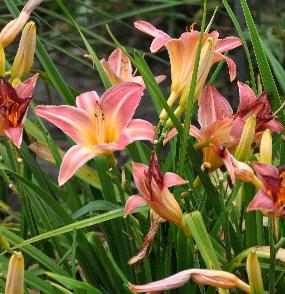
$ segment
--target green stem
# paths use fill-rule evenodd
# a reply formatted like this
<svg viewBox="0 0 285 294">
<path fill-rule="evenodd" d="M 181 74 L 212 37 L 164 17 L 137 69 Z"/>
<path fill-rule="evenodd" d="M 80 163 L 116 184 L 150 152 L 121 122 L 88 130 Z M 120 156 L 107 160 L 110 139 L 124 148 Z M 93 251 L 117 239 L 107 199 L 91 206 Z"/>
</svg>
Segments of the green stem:
<svg viewBox="0 0 285 294">
<path fill-rule="evenodd" d="M 269 217 L 269 236 L 270 254 L 270 258 L 269 277 L 269 292 L 270 294 L 274 294 L 275 292 L 275 263 L 276 253 L 274 241 L 274 227 L 275 221 L 274 217 Z"/>
</svg>

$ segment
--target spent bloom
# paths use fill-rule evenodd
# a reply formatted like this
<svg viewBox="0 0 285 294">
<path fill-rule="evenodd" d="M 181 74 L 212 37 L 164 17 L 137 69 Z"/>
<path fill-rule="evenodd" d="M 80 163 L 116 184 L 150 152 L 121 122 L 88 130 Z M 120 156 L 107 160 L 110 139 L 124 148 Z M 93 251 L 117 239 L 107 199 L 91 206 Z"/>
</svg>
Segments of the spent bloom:
<svg viewBox="0 0 285 294">
<path fill-rule="evenodd" d="M 0 136 L 5 135 L 11 139 L 15 145 L 19 148 L 21 144 L 22 140 L 22 136 L 24 124 L 30 102 L 31 102 L 38 75 L 34 75 L 33 77 L 13 87 L 3 78 L 0 77 Z"/>
<path fill-rule="evenodd" d="M 167 104 L 171 107 L 180 96 L 181 99 L 175 113 L 179 117 L 185 109 L 188 95 L 188 88 L 191 82 L 197 51 L 200 36 L 200 32 L 195 30 L 183 33 L 178 39 L 172 38 L 167 34 L 145 21 L 140 20 L 133 23 L 137 29 L 150 35 L 154 38 L 150 48 L 150 52 L 156 52 L 165 45 L 169 55 L 171 66 L 171 80 L 172 78 L 171 93 Z M 210 33 L 204 33 L 200 58 L 200 62 L 198 70 L 197 82 L 195 94 L 195 98 L 196 100 L 203 87 L 212 65 L 221 60 L 225 59 L 228 64 L 231 82 L 236 77 L 236 65 L 232 59 L 222 54 L 224 52 L 235 48 L 241 45 L 242 43 L 240 39 L 236 37 L 230 37 L 223 39 L 219 39 L 219 33 L 215 31 Z M 167 113 L 163 110 L 160 116 L 161 121 L 165 121 L 167 118 Z"/>
<path fill-rule="evenodd" d="M 83 93 L 76 98 L 76 107 L 67 105 L 55 106 L 37 106 L 35 110 L 38 115 L 48 120 L 55 125 L 72 138 L 76 145 L 70 148 L 65 155 L 60 168 L 58 181 L 60 185 L 64 184 L 78 169 L 88 161 L 98 155 L 104 155 L 108 156 L 112 155 L 114 151 L 123 150 L 129 144 L 136 140 L 148 140 L 152 141 L 154 138 L 154 126 L 145 120 L 132 118 L 143 94 L 143 87 L 137 83 L 127 82 L 114 86 L 105 92 L 101 97 L 94 91 Z"/>
<path fill-rule="evenodd" d="M 21 252 L 13 252 L 13 254 L 10 259 L 9 262 L 5 288 L 5 294 L 23 294 L 24 292 L 24 258 Z"/>
<path fill-rule="evenodd" d="M 232 288 L 238 288 L 247 293 L 251 293 L 249 285 L 244 282 L 237 277 L 233 274 L 228 272 L 216 270 L 200 269 L 188 269 L 190 270 L 185 270 L 164 279 L 158 281 L 143 285 L 136 285 L 130 284 L 129 287 L 132 291 L 139 293 L 164 291 L 165 290 L 175 289 L 181 287 L 191 279 L 196 283 L 203 285 L 207 285 L 218 288 L 223 288 L 227 289 Z"/>
<path fill-rule="evenodd" d="M 11 44 L 23 28 L 28 20 L 32 11 L 44 0 L 29 0 L 25 6 L 23 8 L 19 15 L 16 19 L 12 20 L 1 30 L 0 35 L 0 46 L 4 47 L 5 48 Z"/>
<path fill-rule="evenodd" d="M 112 85 L 115 85 L 124 82 L 135 82 L 140 84 L 143 86 L 145 86 L 143 79 L 141 76 L 134 76 L 134 75 L 131 63 L 128 57 L 124 54 L 120 48 L 116 48 L 110 55 L 107 60 L 103 59 L 100 61 L 104 69 L 107 74 L 110 81 Z M 162 82 L 166 77 L 167 76 L 161 75 L 155 78 L 157 82 L 158 83 Z"/>
<path fill-rule="evenodd" d="M 278 168 L 271 165 L 262 163 L 254 162 L 252 165 L 258 177 L 264 186 L 259 190 L 252 201 L 248 205 L 247 211 L 260 210 L 264 215 L 269 216 L 284 217 L 285 215 L 285 168 L 283 167 Z"/>
<path fill-rule="evenodd" d="M 133 175 L 135 183 L 142 195 L 143 196 L 134 195 L 129 198 L 125 206 L 125 216 L 126 216 L 139 206 L 142 204 L 146 203 L 163 219 L 177 224 L 182 226 L 182 212 L 180 207 L 173 195 L 168 189 L 169 187 L 173 186 L 186 184 L 188 182 L 174 173 L 168 172 L 164 175 L 162 173 L 155 153 L 153 153 L 150 161 L 149 166 L 139 163 L 133 163 Z"/>
</svg>

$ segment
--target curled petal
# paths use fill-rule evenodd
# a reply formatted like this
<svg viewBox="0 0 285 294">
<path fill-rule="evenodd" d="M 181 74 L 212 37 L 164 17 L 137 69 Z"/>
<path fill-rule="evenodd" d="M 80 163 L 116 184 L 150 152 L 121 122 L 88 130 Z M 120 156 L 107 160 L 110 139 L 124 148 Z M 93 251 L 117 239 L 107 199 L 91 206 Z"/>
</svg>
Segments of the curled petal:
<svg viewBox="0 0 285 294">
<path fill-rule="evenodd" d="M 95 153 L 91 150 L 87 148 L 84 148 L 78 145 L 74 145 L 76 146 L 71 147 L 66 153 L 64 157 L 60 168 L 58 180 L 60 186 L 62 185 L 72 177 L 80 167 L 84 165 L 86 162 L 95 157 Z"/>
<path fill-rule="evenodd" d="M 134 180 L 136 186 L 145 198 L 149 198 L 148 195 L 148 191 L 145 184 L 145 176 L 148 172 L 149 168 L 147 165 L 141 163 L 137 163 L 133 162 L 132 167 L 132 172 Z M 149 200 L 151 199 L 146 199 Z"/>
<path fill-rule="evenodd" d="M 189 181 L 185 180 L 176 174 L 171 172 L 167 172 L 164 176 L 163 185 L 164 188 L 166 188 L 174 186 L 187 184 L 188 182 Z"/>
<path fill-rule="evenodd" d="M 236 37 L 231 36 L 224 39 L 218 39 L 216 44 L 216 48 L 215 48 L 217 52 L 222 53 L 233 49 L 242 45 L 242 40 Z"/>
<path fill-rule="evenodd" d="M 124 214 L 125 217 L 131 213 L 137 208 L 141 205 L 146 203 L 146 200 L 142 197 L 138 195 L 132 195 L 127 201 L 125 205 Z"/>
<path fill-rule="evenodd" d="M 234 60 L 226 56 L 224 56 L 225 61 L 226 60 L 229 70 L 230 80 L 231 82 L 235 79 L 236 75 L 236 65 L 234 61 L 232 61 Z"/>
<path fill-rule="evenodd" d="M 139 84 L 131 82 L 125 82 L 127 83 L 122 83 L 114 86 L 108 90 L 102 95 L 101 100 L 104 115 L 115 122 L 116 122 L 119 131 L 125 128 L 129 124 L 140 101 L 143 94 L 144 88 Z"/>
<path fill-rule="evenodd" d="M 169 41 L 171 40 L 171 37 L 167 34 L 162 31 L 157 29 L 152 25 L 149 23 L 145 21 L 140 20 L 134 22 L 134 26 L 139 30 L 145 33 L 150 35 L 150 36 L 154 37 L 154 39 L 152 43 L 150 48 L 151 52 L 155 52 L 159 50 L 162 47 Z"/>
<path fill-rule="evenodd" d="M 89 91 L 91 92 L 86 92 L 79 95 L 76 99 L 76 103 L 77 107 L 82 109 L 83 110 L 87 111 L 90 115 L 94 115 L 94 112 L 95 114 L 98 107 L 98 102 L 100 99 L 96 91 Z"/>
<path fill-rule="evenodd" d="M 39 74 L 35 74 L 34 76 L 15 86 L 15 90 L 16 90 L 18 96 L 24 98 L 28 97 L 32 97 L 33 96 L 33 92 L 38 78 Z"/>
<path fill-rule="evenodd" d="M 276 209 L 273 199 L 268 196 L 265 192 L 261 191 L 259 191 L 255 196 L 254 198 L 249 204 L 247 208 L 247 212 L 257 210 L 269 210 L 271 211 Z"/>
<path fill-rule="evenodd" d="M 169 141 L 178 134 L 177 130 L 178 129 L 175 128 L 171 129 L 168 133 L 166 137 L 163 141 L 163 145 L 167 144 L 168 140 Z"/>
</svg>

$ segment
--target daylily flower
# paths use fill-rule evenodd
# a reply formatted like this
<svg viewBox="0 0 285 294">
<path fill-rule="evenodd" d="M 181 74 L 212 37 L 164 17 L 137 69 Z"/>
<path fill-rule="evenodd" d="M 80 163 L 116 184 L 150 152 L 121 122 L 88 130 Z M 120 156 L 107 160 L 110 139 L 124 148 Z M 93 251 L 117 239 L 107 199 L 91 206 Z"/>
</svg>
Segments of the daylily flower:
<svg viewBox="0 0 285 294">
<path fill-rule="evenodd" d="M 251 293 L 250 286 L 241 280 L 233 274 L 228 272 L 216 270 L 200 269 L 188 269 L 180 272 L 169 277 L 158 281 L 143 285 L 137 285 L 129 284 L 129 288 L 133 291 L 139 293 L 164 291 L 165 290 L 175 289 L 181 287 L 191 279 L 196 283 L 203 285 L 207 285 L 218 288 L 223 288 L 227 289 L 232 288 L 238 288 L 246 293 Z"/>
<path fill-rule="evenodd" d="M 98 155 L 112 155 L 114 151 L 125 149 L 127 145 L 136 140 L 148 140 L 152 141 L 154 138 L 154 126 L 145 120 L 132 118 L 143 94 L 143 87 L 136 83 L 127 82 L 114 86 L 105 92 L 100 99 L 96 91 L 87 92 L 80 95 L 76 98 L 76 107 L 66 105 L 58 106 L 37 106 L 35 110 L 38 115 L 48 120 L 54 124 L 73 139 L 76 145 L 69 149 L 64 157 L 60 168 L 58 181 L 59 185 L 63 185 L 78 169 L 88 161 Z"/>
<path fill-rule="evenodd" d="M 141 84 L 144 88 L 145 86 L 142 76 L 134 76 L 131 63 L 128 57 L 124 54 L 120 48 L 117 48 L 112 52 L 108 58 L 108 60 L 103 59 L 100 61 L 103 66 L 104 69 L 107 74 L 112 85 L 115 85 L 124 82 L 135 82 Z M 157 83 L 163 82 L 161 81 L 165 80 L 166 76 L 162 75 L 155 77 Z"/>
<path fill-rule="evenodd" d="M 32 99 L 34 89 L 37 79 L 38 75 L 36 74 L 31 78 L 13 87 L 3 78 L 0 77 L 0 136 L 5 135 L 11 139 L 15 145 L 19 148 L 21 144 L 22 140 L 22 136 L 24 123 L 27 113 L 28 107 Z"/>
<path fill-rule="evenodd" d="M 198 102 L 199 104 L 198 119 L 201 129 L 199 129 L 191 124 L 189 134 L 195 137 L 198 141 L 197 145 L 201 147 L 203 152 L 203 162 L 209 163 L 211 171 L 216 169 L 224 164 L 223 163 L 220 153 L 220 146 L 227 146 L 230 150 L 236 145 L 239 134 L 233 132 L 232 129 L 233 123 L 232 114 L 232 110 L 227 100 L 218 93 L 215 87 L 209 85 L 203 89 Z M 164 145 L 173 137 L 177 134 L 177 131 L 174 127 L 168 134 L 164 141 Z"/>
<path fill-rule="evenodd" d="M 20 13 L 20 15 L 15 19 L 11 21 L 1 30 L 0 35 L 0 45 L 4 48 L 5 48 L 11 44 L 23 28 L 28 20 L 32 11 L 44 0 L 29 0 Z"/>
<path fill-rule="evenodd" d="M 263 92 L 260 96 L 257 97 L 251 88 L 245 84 L 238 82 L 239 94 L 239 100 L 240 98 L 239 106 L 237 111 L 234 115 L 235 121 L 238 119 L 242 119 L 243 121 L 252 115 L 256 115 L 256 140 L 259 141 L 261 135 L 264 130 L 268 129 L 274 132 L 282 132 L 283 128 L 282 124 L 277 120 L 275 115 L 273 115 L 269 102 L 269 98 L 267 93 Z"/>
<path fill-rule="evenodd" d="M 248 206 L 247 211 L 260 210 L 263 214 L 267 216 L 284 217 L 285 215 L 285 168 L 283 167 L 278 168 L 271 165 L 256 162 L 251 164 L 252 165 L 258 177 L 263 184 L 263 188 L 258 191 L 258 192 Z"/>
<path fill-rule="evenodd" d="M 9 262 L 8 270 L 6 280 L 5 290 L 5 294 L 23 294 L 24 292 L 24 258 L 21 252 L 13 252 L 13 254 L 10 259 Z"/>
<path fill-rule="evenodd" d="M 156 154 L 153 152 L 149 166 L 139 163 L 133 163 L 133 175 L 135 183 L 142 195 L 143 196 L 134 195 L 129 198 L 125 206 L 125 216 L 126 216 L 142 204 L 146 203 L 162 218 L 166 220 L 182 226 L 182 211 L 179 205 L 171 193 L 168 188 L 172 186 L 181 185 L 189 183 L 174 173 L 168 172 L 164 175 L 161 173 Z"/>
<path fill-rule="evenodd" d="M 150 35 L 154 38 L 150 48 L 150 52 L 156 52 L 165 45 L 169 55 L 171 66 L 171 75 L 172 81 L 171 90 L 171 94 L 168 100 L 168 105 L 171 107 L 179 97 L 183 97 L 180 102 L 178 107 L 174 113 L 179 117 L 185 109 L 189 86 L 191 82 L 197 52 L 198 44 L 200 36 L 200 32 L 196 31 L 186 32 L 181 35 L 178 39 L 172 38 L 164 32 L 155 28 L 154 26 L 147 22 L 140 20 L 133 23 L 137 29 Z M 223 52 L 233 49 L 241 45 L 242 43 L 240 39 L 236 37 L 230 37 L 223 39 L 219 39 L 219 33 L 215 31 L 211 33 L 204 33 L 197 80 L 195 95 L 196 100 L 203 87 L 211 67 L 215 63 L 221 60 L 225 59 L 228 64 L 231 82 L 236 77 L 236 66 L 233 60 L 226 56 L 222 55 Z M 165 121 L 168 117 L 166 112 L 163 110 L 160 116 L 161 121 Z"/>
</svg>

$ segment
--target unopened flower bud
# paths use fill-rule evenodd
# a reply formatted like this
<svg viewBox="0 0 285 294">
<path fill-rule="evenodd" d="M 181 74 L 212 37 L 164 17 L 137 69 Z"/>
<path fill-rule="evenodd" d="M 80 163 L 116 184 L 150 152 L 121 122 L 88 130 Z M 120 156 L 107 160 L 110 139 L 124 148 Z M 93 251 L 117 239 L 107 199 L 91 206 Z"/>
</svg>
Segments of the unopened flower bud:
<svg viewBox="0 0 285 294">
<path fill-rule="evenodd" d="M 259 162 L 267 164 L 272 164 L 272 139 L 271 132 L 268 128 L 267 130 L 265 130 L 262 136 L 260 146 L 260 155 Z"/>
<path fill-rule="evenodd" d="M 8 241 L 3 234 L 0 233 L 0 245 L 4 250 L 8 250 L 10 249 L 10 245 Z"/>
<path fill-rule="evenodd" d="M 249 284 L 251 289 L 251 293 L 254 294 L 264 293 L 263 283 L 262 278 L 260 266 L 258 259 L 258 257 L 254 249 L 253 250 L 249 252 L 247 259 L 246 267 L 248 276 Z"/>
<path fill-rule="evenodd" d="M 253 115 L 248 118 L 247 119 L 243 129 L 240 141 L 238 145 L 234 156 L 237 160 L 242 161 L 247 161 L 251 151 L 251 147 L 254 139 L 255 133 L 256 121 L 256 117 Z"/>
<path fill-rule="evenodd" d="M 0 77 L 4 77 L 5 76 L 6 66 L 6 61 L 4 49 L 2 45 L 0 43 Z"/>
<path fill-rule="evenodd" d="M 34 57 L 36 42 L 36 27 L 34 22 L 32 20 L 26 24 L 24 29 L 22 35 L 17 53 L 12 66 L 11 73 L 11 80 L 13 84 L 17 81 L 22 81 L 29 73 L 32 67 Z"/>
<path fill-rule="evenodd" d="M 13 254 L 10 259 L 8 269 L 6 281 L 5 292 L 5 294 L 23 294 L 24 292 L 24 258 L 21 252 L 13 252 Z"/>
</svg>

